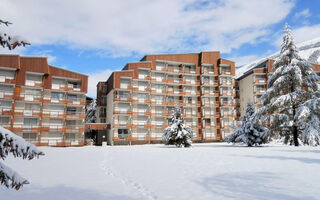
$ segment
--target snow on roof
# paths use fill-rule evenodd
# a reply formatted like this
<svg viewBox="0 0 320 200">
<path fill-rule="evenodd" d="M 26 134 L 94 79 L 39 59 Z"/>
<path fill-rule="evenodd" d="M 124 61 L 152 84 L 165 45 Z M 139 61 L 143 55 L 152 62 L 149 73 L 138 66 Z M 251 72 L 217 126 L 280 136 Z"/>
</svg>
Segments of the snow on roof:
<svg viewBox="0 0 320 200">
<path fill-rule="evenodd" d="M 297 47 L 299 51 L 299 55 L 304 59 L 305 59 L 314 64 L 320 64 L 320 37 L 310 40 L 297 44 Z M 264 62 L 269 59 L 275 59 L 279 57 L 280 51 L 276 53 L 271 55 L 267 57 L 261 58 L 250 63 L 242 66 L 237 67 L 236 72 L 236 77 L 237 79 L 241 77 L 258 65 Z"/>
</svg>

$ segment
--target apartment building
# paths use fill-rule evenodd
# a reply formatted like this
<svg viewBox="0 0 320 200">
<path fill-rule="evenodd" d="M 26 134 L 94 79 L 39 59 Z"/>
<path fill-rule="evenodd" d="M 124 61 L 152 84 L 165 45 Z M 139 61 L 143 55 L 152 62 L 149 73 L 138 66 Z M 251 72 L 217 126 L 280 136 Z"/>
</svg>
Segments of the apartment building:
<svg viewBox="0 0 320 200">
<path fill-rule="evenodd" d="M 97 88 L 98 122 L 110 124 L 109 137 L 108 144 L 157 142 L 161 140 L 165 129 L 169 125 L 168 120 L 170 116 L 171 110 L 178 106 L 182 107 L 184 120 L 184 123 L 194 130 L 194 141 L 218 141 L 233 131 L 230 125 L 234 125 L 236 115 L 235 108 L 235 91 L 234 87 L 235 83 L 235 63 L 220 57 L 220 52 L 200 52 L 202 53 L 180 54 L 150 55 L 145 56 L 138 62 L 128 63 L 121 71 L 117 71 L 112 74 L 107 81 L 98 83 Z"/>
<path fill-rule="evenodd" d="M 84 130 L 85 108 L 88 77 L 84 75 L 48 65 L 47 58 L 41 57 L 22 57 L 18 55 L 0 55 L 0 125 L 12 131 L 26 140 L 37 145 L 52 146 L 78 146 L 84 144 Z"/>
<path fill-rule="evenodd" d="M 248 102 L 252 102 L 256 105 L 256 109 L 262 106 L 262 102 L 260 101 L 260 97 L 264 94 L 267 88 L 268 77 L 274 72 L 272 68 L 274 60 L 270 59 L 266 59 L 254 66 L 249 69 L 244 73 L 241 76 L 237 77 L 236 84 L 239 91 L 239 100 L 237 104 L 239 111 L 239 115 L 244 115 L 246 110 L 246 106 Z M 320 75 L 320 65 L 312 64 L 314 67 L 314 71 Z"/>
</svg>

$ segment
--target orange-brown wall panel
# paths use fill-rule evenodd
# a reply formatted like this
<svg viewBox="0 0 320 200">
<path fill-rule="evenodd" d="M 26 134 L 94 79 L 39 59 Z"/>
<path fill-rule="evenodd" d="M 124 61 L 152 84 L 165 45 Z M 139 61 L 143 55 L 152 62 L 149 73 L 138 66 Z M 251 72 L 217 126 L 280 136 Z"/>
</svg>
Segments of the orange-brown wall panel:
<svg viewBox="0 0 320 200">
<path fill-rule="evenodd" d="M 112 88 L 120 88 L 120 77 L 133 77 L 133 72 L 131 71 L 120 71 L 118 72 L 114 72 L 114 87 Z"/>
<path fill-rule="evenodd" d="M 50 67 L 50 71 L 49 73 L 52 78 L 52 76 L 65 77 L 75 79 L 80 79 L 81 81 L 81 92 L 83 92 L 87 93 L 88 85 L 88 76 L 73 72 L 59 68 L 51 66 Z"/>
<path fill-rule="evenodd" d="M 19 69 L 20 67 L 20 56 L 16 55 L 1 55 L 0 58 L 0 67 L 4 67 L 13 68 Z"/>
<path fill-rule="evenodd" d="M 231 67 L 231 74 L 234 75 L 235 75 L 235 62 L 221 58 L 220 60 L 220 64 L 229 64 Z"/>
</svg>

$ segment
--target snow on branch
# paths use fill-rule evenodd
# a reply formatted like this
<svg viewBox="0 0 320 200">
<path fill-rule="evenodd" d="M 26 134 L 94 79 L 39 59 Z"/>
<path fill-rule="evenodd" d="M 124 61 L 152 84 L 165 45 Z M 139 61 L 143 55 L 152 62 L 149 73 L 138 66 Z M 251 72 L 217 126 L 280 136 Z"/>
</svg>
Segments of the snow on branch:
<svg viewBox="0 0 320 200">
<path fill-rule="evenodd" d="M 0 30 L 0 45 L 4 48 L 9 48 L 7 49 L 11 50 L 17 47 L 18 46 L 24 46 L 29 45 L 31 44 L 17 36 L 11 36 L 8 34 Z M 10 26 L 8 25 L 13 24 L 7 21 L 4 21 L 0 19 L 0 25 L 3 24 L 7 26 Z"/>
<path fill-rule="evenodd" d="M 12 132 L 0 126 L 0 158 L 4 160 L 10 153 L 15 157 L 21 157 L 24 159 L 28 159 L 30 160 L 41 155 L 44 155 L 44 153 L 36 148 L 36 146 L 27 142 L 22 138 L 16 135 Z M 25 184 L 28 184 L 28 181 L 12 170 L 0 162 L 0 184 L 17 189 L 17 190 Z"/>
</svg>

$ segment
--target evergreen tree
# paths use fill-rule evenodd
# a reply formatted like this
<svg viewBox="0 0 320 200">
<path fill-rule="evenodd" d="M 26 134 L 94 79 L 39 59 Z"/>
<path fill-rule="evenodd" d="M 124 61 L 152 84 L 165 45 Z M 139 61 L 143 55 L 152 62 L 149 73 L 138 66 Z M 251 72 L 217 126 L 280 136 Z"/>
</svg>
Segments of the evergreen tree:
<svg viewBox="0 0 320 200">
<path fill-rule="evenodd" d="M 274 73 L 268 78 L 268 88 L 265 94 L 261 98 L 263 105 L 257 112 L 257 119 L 269 122 L 269 134 L 278 134 L 284 138 L 284 142 L 298 146 L 299 144 L 298 138 L 301 137 L 301 131 L 306 129 L 307 125 L 299 122 L 299 117 L 304 109 L 300 106 L 308 106 L 303 102 L 308 102 L 318 98 L 319 98 L 319 84 L 317 83 L 320 79 L 313 70 L 313 66 L 299 56 L 288 25 L 286 23 L 285 27 L 283 41 L 279 58 L 275 62 L 273 65 Z M 302 127 L 303 124 L 306 127 Z M 305 130 L 304 133 L 307 134 Z"/>
<path fill-rule="evenodd" d="M 28 143 L 22 138 L 16 135 L 10 131 L 0 126 L 0 159 L 4 160 L 10 153 L 15 157 L 21 157 L 24 159 L 28 159 L 30 160 L 41 155 L 45 154 L 39 150 L 32 144 Z M 25 184 L 30 183 L 26 179 L 22 178 L 19 174 L 15 172 L 1 162 L 0 163 L 0 184 L 1 184 L 7 187 L 11 187 L 17 190 L 21 188 Z"/>
<path fill-rule="evenodd" d="M 242 118 L 242 122 L 240 127 L 234 127 L 234 132 L 225 139 L 226 142 L 231 143 L 229 142 L 236 143 L 243 143 L 249 146 L 260 145 L 268 142 L 270 140 L 269 139 L 266 128 L 265 128 L 255 121 L 253 121 L 254 114 L 255 112 L 255 108 L 254 106 L 250 101 L 247 105 L 246 112 L 244 116 Z"/>
<path fill-rule="evenodd" d="M 86 111 L 86 123 L 95 123 L 97 118 L 96 115 L 96 109 L 97 103 L 96 105 L 96 101 L 95 99 L 87 106 Z"/>
<path fill-rule="evenodd" d="M 176 109 L 172 111 L 170 122 L 170 125 L 165 129 L 165 133 L 163 137 L 163 141 L 164 140 L 166 145 L 175 145 L 178 147 L 189 147 L 193 144 L 191 140 L 193 135 L 193 130 L 189 127 L 183 124 L 183 120 L 181 110 L 181 108 L 176 108 Z"/>
<path fill-rule="evenodd" d="M 0 45 L 4 48 L 9 48 L 7 49 L 11 50 L 18 46 L 22 46 L 31 45 L 27 42 L 22 40 L 17 36 L 15 36 L 13 37 L 6 33 L 0 30 Z M 4 21 L 0 19 L 0 25 L 5 24 L 3 25 L 9 26 L 11 23 L 7 21 Z"/>
</svg>

